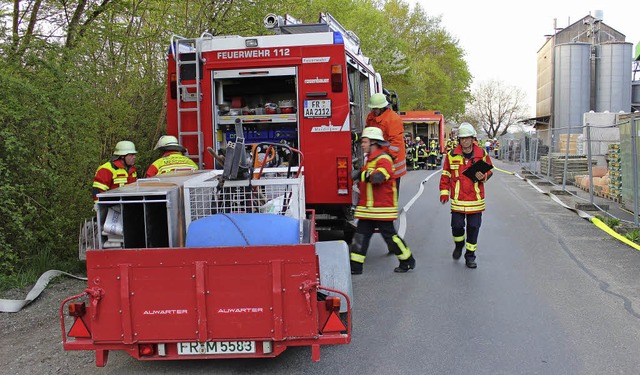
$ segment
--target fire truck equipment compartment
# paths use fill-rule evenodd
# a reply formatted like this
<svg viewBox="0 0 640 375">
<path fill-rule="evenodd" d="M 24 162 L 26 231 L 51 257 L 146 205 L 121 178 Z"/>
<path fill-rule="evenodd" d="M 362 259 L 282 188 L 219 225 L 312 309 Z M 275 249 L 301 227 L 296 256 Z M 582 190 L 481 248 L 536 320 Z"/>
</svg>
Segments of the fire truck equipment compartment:
<svg viewBox="0 0 640 375">
<path fill-rule="evenodd" d="M 186 241 L 186 247 L 206 247 L 272 245 L 280 245 L 299 244 L 299 223 L 297 219 L 280 215 L 256 213 L 231 213 L 227 214 L 216 214 L 193 221 L 188 227 Z"/>
</svg>

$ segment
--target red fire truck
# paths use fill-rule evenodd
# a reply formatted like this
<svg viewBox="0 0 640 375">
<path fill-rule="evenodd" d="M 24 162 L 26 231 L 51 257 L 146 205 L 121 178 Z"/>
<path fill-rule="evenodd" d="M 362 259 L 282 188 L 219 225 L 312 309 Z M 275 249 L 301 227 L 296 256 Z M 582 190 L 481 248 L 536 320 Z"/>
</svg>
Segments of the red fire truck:
<svg viewBox="0 0 640 375">
<path fill-rule="evenodd" d="M 421 137 L 428 146 L 433 138 L 438 142 L 441 154 L 445 152 L 446 146 L 444 123 L 444 117 L 440 111 L 401 111 L 399 114 L 403 121 L 405 129 L 405 134 L 410 134 L 414 140 L 416 136 Z"/>
<path fill-rule="evenodd" d="M 354 141 L 362 130 L 369 110 L 367 106 L 370 94 L 384 92 L 379 74 L 373 69 L 370 59 L 362 54 L 358 37 L 343 27 L 329 14 L 323 12 L 318 23 L 304 24 L 289 16 L 281 17 L 271 14 L 265 16 L 264 23 L 275 35 L 249 37 L 204 35 L 193 39 L 173 37 L 169 56 L 167 96 L 167 132 L 177 137 L 194 161 L 204 168 L 220 168 L 214 157 L 225 153 L 227 143 L 235 139 L 234 125 L 237 118 L 242 120 L 247 147 L 260 142 L 280 142 L 301 150 L 305 155 L 306 200 L 308 208 L 316 210 L 317 230 L 346 229 L 352 203 L 352 185 L 350 178 L 353 160 L 358 157 L 359 145 Z M 281 164 L 286 155 L 271 154 L 266 157 L 273 166 Z"/>
</svg>

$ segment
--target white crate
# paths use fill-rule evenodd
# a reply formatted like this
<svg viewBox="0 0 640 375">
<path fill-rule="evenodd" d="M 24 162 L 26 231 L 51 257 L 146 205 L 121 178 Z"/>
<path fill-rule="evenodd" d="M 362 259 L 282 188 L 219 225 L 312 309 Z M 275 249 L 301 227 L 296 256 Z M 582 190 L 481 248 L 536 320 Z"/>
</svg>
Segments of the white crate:
<svg viewBox="0 0 640 375">
<path fill-rule="evenodd" d="M 268 213 L 288 216 L 299 220 L 301 228 L 305 213 L 304 179 L 302 174 L 298 177 L 286 178 L 288 168 L 264 168 L 260 179 L 225 181 L 221 183 L 222 170 L 214 170 L 204 173 L 185 182 L 184 189 L 185 223 L 187 228 L 191 222 L 204 217 L 219 213 Z M 291 171 L 294 175 L 298 168 L 291 167 Z"/>
</svg>

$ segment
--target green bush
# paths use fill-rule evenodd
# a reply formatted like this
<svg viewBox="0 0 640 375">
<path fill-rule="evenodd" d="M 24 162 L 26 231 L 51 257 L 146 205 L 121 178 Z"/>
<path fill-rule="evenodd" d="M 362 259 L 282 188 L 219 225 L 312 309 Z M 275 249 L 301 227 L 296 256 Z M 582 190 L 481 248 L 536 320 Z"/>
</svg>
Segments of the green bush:
<svg viewBox="0 0 640 375">
<path fill-rule="evenodd" d="M 640 243 L 640 229 L 637 228 L 630 231 L 625 234 L 625 237 L 631 241 L 635 242 L 636 243 Z"/>
</svg>

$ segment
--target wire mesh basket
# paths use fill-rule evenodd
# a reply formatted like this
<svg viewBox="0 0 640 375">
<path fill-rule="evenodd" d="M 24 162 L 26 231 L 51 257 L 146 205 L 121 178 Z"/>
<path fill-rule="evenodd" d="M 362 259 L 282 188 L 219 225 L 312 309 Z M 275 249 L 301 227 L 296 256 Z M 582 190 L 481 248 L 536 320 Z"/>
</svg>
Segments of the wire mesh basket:
<svg viewBox="0 0 640 375">
<path fill-rule="evenodd" d="M 292 173 L 298 171 L 294 168 L 265 168 L 259 179 L 241 180 L 222 180 L 222 171 L 214 170 L 185 182 L 184 186 L 185 222 L 187 226 L 193 221 L 208 216 L 220 213 L 262 213 L 282 215 L 292 217 L 301 221 L 305 216 L 304 182 L 302 173 L 296 177 L 291 177 Z"/>
</svg>

